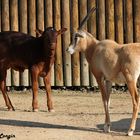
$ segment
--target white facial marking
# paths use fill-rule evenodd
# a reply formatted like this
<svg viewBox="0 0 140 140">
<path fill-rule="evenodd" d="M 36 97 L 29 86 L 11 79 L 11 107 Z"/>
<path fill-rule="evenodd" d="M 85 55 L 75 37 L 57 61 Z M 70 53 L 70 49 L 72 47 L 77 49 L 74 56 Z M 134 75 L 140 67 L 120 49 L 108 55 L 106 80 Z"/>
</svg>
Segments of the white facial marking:
<svg viewBox="0 0 140 140">
<path fill-rule="evenodd" d="M 75 33 L 73 37 L 72 43 L 67 50 L 70 54 L 72 54 L 79 50 L 78 48 L 78 44 L 80 40 L 80 39 L 84 37 L 81 33 Z"/>
<path fill-rule="evenodd" d="M 71 45 L 68 49 L 68 52 L 71 54 L 73 54 L 75 51 Z"/>
</svg>

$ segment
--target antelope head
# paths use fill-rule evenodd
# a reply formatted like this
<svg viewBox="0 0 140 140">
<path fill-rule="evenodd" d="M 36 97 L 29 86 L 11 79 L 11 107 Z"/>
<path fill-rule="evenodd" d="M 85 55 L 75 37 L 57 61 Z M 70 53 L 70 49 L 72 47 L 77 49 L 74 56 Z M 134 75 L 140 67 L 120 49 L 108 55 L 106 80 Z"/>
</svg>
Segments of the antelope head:
<svg viewBox="0 0 140 140">
<path fill-rule="evenodd" d="M 87 14 L 82 21 L 79 27 L 78 26 L 77 32 L 76 32 L 73 34 L 72 41 L 67 49 L 67 53 L 68 51 L 71 55 L 72 54 L 78 51 L 78 52 L 86 50 L 85 49 L 85 47 L 87 43 L 86 34 L 86 32 L 82 30 L 82 28 L 85 23 L 89 18 L 91 15 L 96 9 L 94 6 Z"/>
</svg>

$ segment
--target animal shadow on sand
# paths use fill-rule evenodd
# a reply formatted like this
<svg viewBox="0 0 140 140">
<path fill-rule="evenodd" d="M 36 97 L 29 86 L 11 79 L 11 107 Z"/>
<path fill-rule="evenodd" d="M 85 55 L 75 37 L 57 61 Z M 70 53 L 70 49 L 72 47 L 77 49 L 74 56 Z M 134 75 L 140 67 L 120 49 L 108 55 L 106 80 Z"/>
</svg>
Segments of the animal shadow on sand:
<svg viewBox="0 0 140 140">
<path fill-rule="evenodd" d="M 27 121 L 20 120 L 6 119 L 1 119 L 0 117 L 0 125 L 13 126 L 23 127 L 38 128 L 56 129 L 72 130 L 83 131 L 87 131 L 99 133 L 104 133 L 103 128 L 104 128 L 104 124 L 97 124 L 96 127 L 93 128 L 89 127 L 84 127 L 68 125 L 57 124 L 53 124 L 41 122 Z M 123 119 L 115 121 L 111 121 L 111 133 L 107 133 L 109 134 L 114 135 L 122 135 L 122 136 L 126 135 L 127 132 L 131 121 L 131 118 L 125 118 L 127 119 Z M 140 118 L 139 118 L 137 119 L 136 128 L 134 135 L 140 135 Z M 100 113 L 82 113 L 82 115 L 91 115 L 92 118 L 92 115 L 100 115 L 104 116 L 104 113 L 98 114 Z M 73 114 L 75 117 L 80 114 Z M 138 116 L 138 118 L 140 116 L 140 112 Z M 117 115 L 118 113 L 117 114 L 113 113 L 113 114 Z M 122 114 L 124 114 L 123 112 Z"/>
<path fill-rule="evenodd" d="M 131 118 L 125 118 L 127 119 L 123 119 L 116 121 L 111 121 L 111 133 L 115 135 L 121 135 L 119 134 L 124 135 L 125 134 L 126 135 L 129 128 L 131 122 Z M 140 135 L 140 118 L 137 119 L 136 128 L 134 132 L 134 135 Z M 97 125 L 97 128 L 101 130 L 103 130 L 104 124 L 101 124 Z"/>
<path fill-rule="evenodd" d="M 73 130 L 84 131 L 99 132 L 101 133 L 102 131 L 97 129 L 97 128 L 80 127 L 65 125 L 58 124 L 54 124 L 39 122 L 27 121 L 19 120 L 3 119 L 0 119 L 0 125 L 13 126 L 25 127 L 36 128 L 41 128 L 54 129 L 58 129 Z"/>
<path fill-rule="evenodd" d="M 103 128 L 104 124 L 101 124 L 97 125 L 97 128 L 91 128 L 84 126 L 86 127 L 80 127 L 67 125 L 55 124 L 46 123 L 40 122 L 26 121 L 20 120 L 4 119 L 0 119 L 0 125 L 15 126 L 24 127 L 39 128 L 56 129 L 72 130 L 83 131 L 87 131 L 99 133 L 104 133 L 103 130 Z M 111 133 L 109 134 L 114 135 L 124 135 L 122 136 L 126 135 L 127 130 L 128 130 L 131 119 L 132 118 L 127 118 L 129 119 L 124 119 L 117 121 L 112 122 L 111 129 Z M 140 135 L 140 119 L 138 119 L 137 122 L 136 129 L 134 134 L 136 135 Z"/>
</svg>

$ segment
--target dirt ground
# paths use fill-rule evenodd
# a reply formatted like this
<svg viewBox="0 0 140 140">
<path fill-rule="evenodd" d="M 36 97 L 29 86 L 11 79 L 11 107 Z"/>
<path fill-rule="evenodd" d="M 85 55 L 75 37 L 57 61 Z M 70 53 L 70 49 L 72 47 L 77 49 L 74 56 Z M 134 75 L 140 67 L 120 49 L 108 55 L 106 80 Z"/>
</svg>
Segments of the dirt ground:
<svg viewBox="0 0 140 140">
<path fill-rule="evenodd" d="M 55 111 L 54 113 L 48 113 L 46 105 L 46 98 L 45 91 L 39 90 L 39 112 L 32 112 L 31 102 L 32 100 L 32 95 L 30 91 L 23 92 L 19 92 L 15 91 L 9 94 L 14 106 L 16 110 L 14 111 L 7 111 L 3 99 L 1 92 L 0 95 L 0 140 L 4 136 L 3 140 L 8 136 L 11 136 L 10 140 L 136 140 L 140 139 L 140 115 L 139 113 L 135 135 L 132 137 L 125 136 L 130 123 L 132 114 L 132 109 L 131 98 L 129 94 L 123 93 L 111 94 L 111 103 L 110 110 L 112 126 L 111 127 L 111 133 L 104 134 L 103 130 L 104 118 L 104 113 L 103 106 L 100 93 L 96 92 L 97 93 L 90 92 L 70 91 L 65 90 L 63 91 L 57 90 L 53 90 L 53 99 L 54 103 Z"/>
</svg>

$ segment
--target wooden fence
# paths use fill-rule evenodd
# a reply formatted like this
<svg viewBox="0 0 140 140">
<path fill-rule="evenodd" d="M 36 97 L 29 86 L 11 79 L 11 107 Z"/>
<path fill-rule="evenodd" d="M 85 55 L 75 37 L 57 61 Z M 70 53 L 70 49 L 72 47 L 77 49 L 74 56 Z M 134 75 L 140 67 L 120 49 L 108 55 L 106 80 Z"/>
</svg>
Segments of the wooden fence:
<svg viewBox="0 0 140 140">
<path fill-rule="evenodd" d="M 70 43 L 71 37 L 74 31 L 76 31 L 79 24 L 91 7 L 96 6 L 98 9 L 91 17 L 87 23 L 84 27 L 87 30 L 100 40 L 107 38 L 115 40 L 119 43 L 140 42 L 140 0 L 0 0 L 0 31 L 12 30 L 27 33 L 36 36 L 35 29 L 38 28 L 43 29 L 49 26 L 53 26 L 57 29 L 59 29 L 63 26 L 68 28 L 68 31 L 62 36 L 58 37 L 58 46 L 56 52 L 56 60 L 52 70 L 52 86 L 96 86 L 96 82 L 89 69 L 85 56 L 81 53 L 77 53 L 72 56 L 66 53 L 66 49 Z M 7 75 L 7 86 L 30 86 L 30 75 L 28 70 L 26 70 L 22 73 L 9 69 Z M 39 79 L 40 86 L 44 86 L 42 78 Z"/>
</svg>

